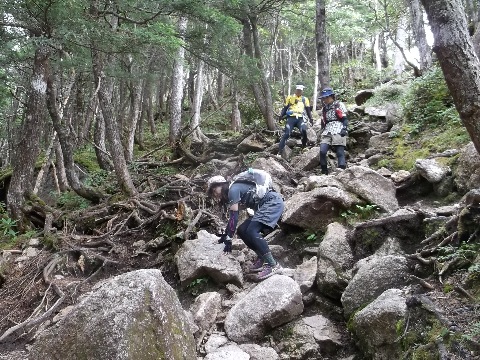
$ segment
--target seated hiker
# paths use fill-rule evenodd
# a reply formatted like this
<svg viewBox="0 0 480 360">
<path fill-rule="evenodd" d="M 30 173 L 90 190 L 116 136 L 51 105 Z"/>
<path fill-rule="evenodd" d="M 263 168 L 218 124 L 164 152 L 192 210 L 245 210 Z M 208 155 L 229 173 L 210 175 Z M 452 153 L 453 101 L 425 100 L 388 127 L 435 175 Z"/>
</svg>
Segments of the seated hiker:
<svg viewBox="0 0 480 360">
<path fill-rule="evenodd" d="M 290 136 L 293 128 L 296 127 L 300 130 L 302 139 L 302 147 L 305 148 L 307 144 L 307 128 L 306 119 L 307 117 L 311 125 L 313 125 L 311 110 L 309 99 L 303 96 L 304 85 L 296 85 L 296 90 L 294 94 L 287 97 L 285 101 L 285 104 L 280 115 L 280 119 L 286 117 L 286 123 L 283 136 L 280 141 L 279 146 L 278 154 L 282 155 L 286 142 Z"/>
<path fill-rule="evenodd" d="M 328 175 L 327 154 L 330 147 L 331 147 L 335 150 L 337 157 L 337 168 L 346 169 L 345 152 L 348 121 L 346 116 L 347 110 L 345 106 L 342 102 L 335 100 L 335 94 L 331 88 L 325 88 L 321 93 L 319 98 L 323 104 L 322 112 L 320 150 L 320 164 L 322 174 Z"/>
<path fill-rule="evenodd" d="M 246 245 L 257 254 L 257 260 L 249 267 L 250 272 L 258 273 L 258 280 L 264 280 L 282 269 L 273 256 L 267 243 L 261 233 L 273 229 L 282 215 L 284 204 L 282 196 L 273 190 L 270 175 L 262 170 L 251 169 L 235 176 L 232 182 L 228 182 L 223 176 L 214 176 L 207 181 L 207 195 L 220 202 L 227 205 L 229 212 L 229 218 L 225 232 L 219 239 L 219 243 L 224 243 L 224 252 L 229 254 L 232 250 L 232 238 L 237 230 L 238 235 Z M 247 219 L 236 229 L 238 220 L 239 209 L 250 208 L 255 210 L 254 216 Z"/>
</svg>

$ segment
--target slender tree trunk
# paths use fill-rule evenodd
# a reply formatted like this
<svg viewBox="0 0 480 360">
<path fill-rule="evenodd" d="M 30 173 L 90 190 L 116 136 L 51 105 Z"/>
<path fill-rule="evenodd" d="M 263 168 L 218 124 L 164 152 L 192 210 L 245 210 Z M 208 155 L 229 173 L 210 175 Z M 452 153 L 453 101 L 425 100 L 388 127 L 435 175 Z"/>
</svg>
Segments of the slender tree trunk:
<svg viewBox="0 0 480 360">
<path fill-rule="evenodd" d="M 454 100 L 455 106 L 460 115 L 460 117 L 470 136 L 478 153 L 480 154 L 480 112 L 480 62 L 475 53 L 469 34 L 461 0 L 422 0 L 430 22 L 435 41 L 433 50 L 436 54 L 444 74 L 447 85 Z"/>
<path fill-rule="evenodd" d="M 396 38 L 395 40 L 398 45 L 395 49 L 394 56 L 394 73 L 398 76 L 402 74 L 405 69 L 405 60 L 402 52 L 405 47 L 407 34 L 406 32 L 407 20 L 406 16 L 401 16 L 398 25 L 396 34 Z"/>
<path fill-rule="evenodd" d="M 231 126 L 233 131 L 237 131 L 237 132 L 241 130 L 241 116 L 238 104 L 239 106 L 238 93 L 236 86 L 236 82 L 234 85 L 233 94 L 232 110 L 231 119 Z"/>
<path fill-rule="evenodd" d="M 325 0 L 316 0 L 316 47 L 318 70 L 318 82 L 321 89 L 330 86 L 330 82 L 329 67 L 330 67 L 328 53 L 328 45 L 326 31 L 326 15 Z"/>
<path fill-rule="evenodd" d="M 171 146 L 176 146 L 179 139 L 181 126 L 182 114 L 182 101 L 184 86 L 184 67 L 185 49 L 180 46 L 177 51 L 177 54 L 175 59 L 171 83 L 171 97 L 169 106 L 170 108 L 170 124 L 169 141 Z M 184 17 L 179 19 L 178 26 L 178 31 L 182 39 L 184 37 L 187 27 L 188 20 Z"/>
<path fill-rule="evenodd" d="M 222 100 L 224 96 L 225 78 L 223 73 L 219 70 L 217 73 L 217 85 L 216 98 L 221 101 Z"/>
<path fill-rule="evenodd" d="M 113 167 L 110 157 L 107 151 L 106 143 L 105 138 L 105 124 L 102 113 L 100 111 L 96 117 L 94 132 L 94 144 L 95 148 L 96 158 L 101 169 L 108 171 L 112 171 Z"/>
<path fill-rule="evenodd" d="M 78 195 L 95 203 L 98 203 L 102 197 L 101 193 L 83 185 L 78 178 L 75 168 L 73 153 L 72 138 L 71 131 L 68 131 L 62 123 L 62 115 L 57 106 L 57 93 L 54 75 L 50 73 L 47 78 L 47 107 L 60 143 L 62 150 L 66 174 L 70 186 Z"/>
<path fill-rule="evenodd" d="M 55 176 L 57 180 L 59 191 L 64 192 L 70 189 L 67 178 L 65 169 L 63 155 L 61 147 L 57 136 L 57 139 L 55 145 L 55 152 L 56 164 L 55 168 L 56 176 Z"/>
<path fill-rule="evenodd" d="M 414 36 L 416 45 L 418 49 L 419 53 L 419 63 L 420 73 L 423 73 L 426 69 L 430 68 L 432 62 L 431 51 L 429 44 L 428 46 L 426 35 L 423 18 L 423 9 L 420 4 L 420 0 L 409 0 L 409 5 L 412 25 L 412 29 Z"/>
<path fill-rule="evenodd" d="M 40 140 L 43 132 L 44 122 L 44 108 L 47 85 L 47 64 L 50 51 L 48 47 L 41 46 L 36 49 L 34 58 L 33 69 L 33 74 L 31 79 L 26 109 L 26 118 L 16 145 L 12 161 L 12 175 L 7 197 L 7 205 L 10 217 L 16 221 L 20 231 L 25 231 L 28 222 L 22 210 L 27 197 L 31 194 L 33 187 L 35 163 L 40 152 Z"/>
<path fill-rule="evenodd" d="M 133 155 L 135 139 L 135 133 L 140 116 L 141 110 L 142 81 L 133 79 L 131 82 L 130 89 L 131 89 L 129 98 L 130 98 L 129 114 L 128 119 L 126 119 L 124 123 L 125 145 L 125 158 L 127 162 L 131 162 L 133 159 Z"/>
<path fill-rule="evenodd" d="M 195 83 L 193 100 L 192 109 L 192 119 L 190 127 L 192 131 L 192 141 L 199 143 L 201 142 L 206 143 L 210 140 L 202 133 L 200 126 L 200 122 L 201 108 L 204 90 L 204 62 L 200 59 L 198 59 Z"/>
<path fill-rule="evenodd" d="M 270 130 L 275 130 L 275 120 L 273 116 L 273 103 L 270 89 L 264 70 L 261 53 L 255 16 L 251 16 L 243 20 L 243 29 L 245 53 L 257 62 L 257 67 L 259 71 L 260 84 L 256 82 L 251 85 L 255 98 L 257 104 L 267 124 L 267 128 Z"/>
<path fill-rule="evenodd" d="M 114 110 L 111 97 L 112 97 L 113 85 L 110 80 L 107 80 L 104 74 L 103 69 L 104 64 L 109 62 L 110 59 L 103 59 L 102 55 L 98 49 L 94 41 L 92 41 L 92 64 L 93 72 L 99 103 L 105 123 L 107 138 L 109 142 L 116 177 L 122 192 L 128 196 L 137 196 L 138 192 L 135 187 L 131 178 L 124 155 L 124 150 L 122 144 L 118 127 L 114 115 Z M 95 19 L 100 20 L 98 8 L 98 0 L 91 0 L 90 14 Z"/>
</svg>

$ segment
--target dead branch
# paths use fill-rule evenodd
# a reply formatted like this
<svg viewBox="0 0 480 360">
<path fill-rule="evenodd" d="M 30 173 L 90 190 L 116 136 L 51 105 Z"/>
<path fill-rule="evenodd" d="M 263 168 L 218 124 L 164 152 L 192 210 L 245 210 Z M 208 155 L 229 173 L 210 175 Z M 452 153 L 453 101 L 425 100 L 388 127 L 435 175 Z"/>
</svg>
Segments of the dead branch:
<svg viewBox="0 0 480 360">
<path fill-rule="evenodd" d="M 189 234 L 193 228 L 197 223 L 201 217 L 203 213 L 203 211 L 201 210 L 199 210 L 198 213 L 194 219 L 187 227 L 187 228 L 184 233 L 184 240 L 187 240 L 189 235 Z"/>
<path fill-rule="evenodd" d="M 408 258 L 415 260 L 417 260 L 424 265 L 429 265 L 433 264 L 436 260 L 437 259 L 433 257 L 429 259 L 427 259 L 423 258 L 419 253 L 417 253 L 413 254 L 407 255 Z"/>
<path fill-rule="evenodd" d="M 43 271 L 43 277 L 45 282 L 54 289 L 55 292 L 59 297 L 55 303 L 44 313 L 42 315 L 32 319 L 29 318 L 21 323 L 14 326 L 6 330 L 0 337 L 0 343 L 4 342 L 5 339 L 13 333 L 21 329 L 23 330 L 28 327 L 32 327 L 46 320 L 63 302 L 65 298 L 65 294 L 61 290 L 50 278 L 51 273 L 55 267 L 62 259 L 60 256 L 55 256 L 45 267 Z"/>
<path fill-rule="evenodd" d="M 420 285 L 429 290 L 434 290 L 434 286 L 429 283 L 423 279 L 420 278 L 414 275 L 411 275 L 410 278 L 415 281 L 419 283 Z"/>
<path fill-rule="evenodd" d="M 454 286 L 454 290 L 460 294 L 464 295 L 465 296 L 471 300 L 472 302 L 476 302 L 475 296 L 474 298 L 466 289 L 459 285 L 455 285 L 457 286 Z"/>
</svg>

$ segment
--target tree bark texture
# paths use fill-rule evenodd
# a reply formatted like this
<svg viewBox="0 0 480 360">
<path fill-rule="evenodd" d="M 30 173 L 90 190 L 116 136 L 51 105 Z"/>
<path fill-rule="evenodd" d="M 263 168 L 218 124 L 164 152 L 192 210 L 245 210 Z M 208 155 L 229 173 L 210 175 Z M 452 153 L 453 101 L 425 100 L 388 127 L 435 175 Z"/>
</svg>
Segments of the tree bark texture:
<svg viewBox="0 0 480 360">
<path fill-rule="evenodd" d="M 113 87 L 112 80 L 106 78 L 103 72 L 104 65 L 109 63 L 112 59 L 104 58 L 98 47 L 92 39 L 91 53 L 92 51 L 92 65 L 96 91 L 105 124 L 106 132 L 106 136 L 109 142 L 109 146 L 111 154 L 116 177 L 122 192 L 126 195 L 132 197 L 138 195 L 138 192 L 134 185 L 130 175 L 124 155 L 124 150 L 122 144 L 118 125 L 115 120 L 114 111 L 114 107 L 112 103 L 112 99 Z M 97 6 L 97 0 L 91 0 L 90 14 L 95 19 L 101 20 Z"/>
<path fill-rule="evenodd" d="M 330 86 L 329 65 L 328 43 L 327 39 L 326 28 L 326 17 L 325 0 L 316 0 L 316 46 L 318 69 L 318 79 L 320 90 L 326 87 Z"/>
<path fill-rule="evenodd" d="M 409 0 L 409 4 L 413 35 L 414 33 L 415 42 L 419 52 L 419 66 L 422 73 L 431 66 L 432 60 L 431 53 L 431 49 L 427 42 L 426 34 L 423 19 L 423 9 L 420 4 L 420 0 Z"/>
<path fill-rule="evenodd" d="M 55 77 L 52 73 L 48 73 L 47 80 L 47 107 L 61 146 L 67 179 L 70 186 L 78 195 L 95 203 L 98 203 L 102 197 L 102 194 L 83 185 L 80 181 L 75 170 L 75 166 L 73 154 L 74 153 L 71 133 L 62 123 L 62 117 L 56 103 L 57 93 L 55 81 Z"/>
<path fill-rule="evenodd" d="M 421 0 L 427 13 L 434 37 L 433 51 L 436 53 L 449 89 L 460 117 L 470 136 L 478 153 L 480 153 L 480 62 L 475 53 L 473 45 L 468 32 L 467 24 L 461 0 Z"/>
<path fill-rule="evenodd" d="M 185 49 L 180 46 L 177 51 L 175 59 L 171 83 L 170 114 L 170 120 L 169 141 L 171 146 L 176 146 L 180 135 L 182 115 L 182 102 L 184 86 L 184 71 Z M 183 17 L 179 19 L 178 26 L 178 31 L 181 38 L 185 35 L 188 19 Z"/>
<path fill-rule="evenodd" d="M 12 175 L 7 197 L 7 205 L 10 217 L 16 221 L 20 231 L 24 231 L 27 220 L 24 216 L 22 209 L 28 196 L 29 196 L 33 189 L 34 174 L 35 164 L 40 152 L 40 140 L 42 136 L 45 121 L 44 114 L 45 98 L 47 86 L 47 64 L 50 51 L 47 47 L 40 46 L 36 49 L 34 58 L 33 69 L 33 74 L 31 79 L 26 109 L 26 116 L 19 138 L 18 136 L 12 161 Z"/>
</svg>

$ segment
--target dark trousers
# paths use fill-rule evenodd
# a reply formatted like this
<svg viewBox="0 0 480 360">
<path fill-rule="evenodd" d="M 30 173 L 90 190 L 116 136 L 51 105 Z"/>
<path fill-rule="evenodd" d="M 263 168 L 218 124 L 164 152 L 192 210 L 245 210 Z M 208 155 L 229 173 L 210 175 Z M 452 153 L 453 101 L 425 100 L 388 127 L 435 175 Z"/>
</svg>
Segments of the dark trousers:
<svg viewBox="0 0 480 360">
<path fill-rule="evenodd" d="M 337 167 L 342 168 L 346 168 L 345 153 L 344 151 L 345 147 L 340 145 L 335 145 L 337 146 L 332 146 L 336 153 L 337 159 L 338 162 Z M 322 168 L 327 166 L 327 153 L 329 149 L 330 145 L 325 143 L 321 143 L 323 144 L 320 144 L 320 164 Z"/>
<path fill-rule="evenodd" d="M 278 153 L 281 154 L 285 147 L 286 142 L 290 136 L 293 128 L 296 127 L 300 130 L 302 138 L 302 145 L 305 147 L 307 143 L 307 127 L 305 122 L 303 121 L 303 117 L 295 118 L 297 117 L 287 117 L 284 133 L 281 140 L 279 144 L 279 149 Z"/>
<path fill-rule="evenodd" d="M 257 221 L 252 221 L 250 217 L 237 228 L 237 233 L 244 243 L 259 256 L 262 256 L 266 254 L 270 251 L 269 247 L 266 241 L 261 234 L 261 232 L 267 230 L 272 230 L 269 226 Z"/>
</svg>

